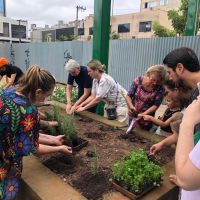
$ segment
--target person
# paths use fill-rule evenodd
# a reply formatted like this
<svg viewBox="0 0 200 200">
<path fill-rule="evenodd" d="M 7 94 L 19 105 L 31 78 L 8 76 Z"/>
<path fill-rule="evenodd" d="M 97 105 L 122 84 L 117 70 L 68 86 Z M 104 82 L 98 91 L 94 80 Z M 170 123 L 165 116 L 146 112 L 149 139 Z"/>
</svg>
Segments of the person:
<svg viewBox="0 0 200 200">
<path fill-rule="evenodd" d="M 173 80 L 176 84 L 178 88 L 180 86 L 178 85 L 186 86 L 191 89 L 192 93 L 191 91 L 190 97 L 188 103 L 188 105 L 194 101 L 192 100 L 195 100 L 199 94 L 199 90 L 197 86 L 198 82 L 200 82 L 200 67 L 199 60 L 196 54 L 191 48 L 186 47 L 182 47 L 173 50 L 167 54 L 163 61 L 163 63 L 169 75 L 169 79 Z M 195 136 L 198 141 L 199 136 L 198 132 L 200 131 L 200 124 L 195 125 L 194 138 Z"/>
<path fill-rule="evenodd" d="M 4 87 L 3 87 L 4 89 L 10 86 L 11 85 L 16 84 L 23 75 L 24 74 L 22 70 L 20 68 L 9 63 L 8 59 L 4 57 L 1 57 L 0 60 L 0 75 L 1 77 L 5 76 L 5 82 L 6 82 Z"/>
<path fill-rule="evenodd" d="M 199 94 L 198 88 L 197 87 L 197 83 L 200 82 L 200 69 L 199 60 L 195 52 L 191 49 L 187 47 L 182 47 L 173 50 L 167 54 L 163 60 L 163 63 L 169 75 L 169 79 L 175 82 L 178 89 L 184 86 L 188 88 L 188 90 L 191 89 L 190 96 L 188 103 L 188 105 L 195 99 L 196 99 Z"/>
<path fill-rule="evenodd" d="M 27 156 L 33 153 L 51 153 L 56 152 L 71 153 L 72 151 L 70 147 L 62 145 L 56 146 L 44 145 L 42 140 L 40 144 L 39 131 L 39 119 L 36 104 L 44 101 L 46 97 L 52 94 L 55 86 L 55 80 L 51 74 L 46 70 L 34 65 L 29 68 L 23 77 L 22 77 L 17 85 L 10 87 L 5 90 L 0 92 L 0 156 L 1 154 L 0 161 L 0 199 L 7 200 L 7 199 L 12 200 L 16 199 L 16 195 L 18 191 L 22 170 L 22 160 L 24 156 Z"/>
<path fill-rule="evenodd" d="M 166 79 L 166 72 L 164 67 L 160 65 L 155 65 L 150 67 L 149 67 L 145 75 L 137 77 L 133 82 L 130 88 L 126 97 L 127 102 L 129 107 L 129 119 L 130 129 L 135 128 L 133 127 L 138 126 L 141 128 L 146 130 L 150 130 L 152 126 L 152 122 L 150 121 L 145 121 L 142 116 L 145 115 L 149 115 L 154 116 L 155 112 L 162 102 L 164 95 L 164 89 L 162 85 L 163 83 Z M 134 124 L 130 123 L 134 121 Z"/>
<path fill-rule="evenodd" d="M 41 133 L 39 133 L 39 144 L 53 145 L 58 146 L 62 146 L 62 145 L 64 141 L 65 136 L 63 135 L 59 135 L 55 136 Z"/>
<path fill-rule="evenodd" d="M 125 89 L 109 75 L 104 72 L 104 68 L 105 66 L 101 64 L 101 62 L 97 60 L 92 60 L 88 63 L 87 67 L 88 73 L 93 79 L 92 92 L 90 96 L 83 102 L 79 106 L 76 111 L 79 112 L 86 110 L 94 106 L 100 102 L 100 101 L 104 101 L 106 103 L 104 107 L 104 117 L 108 117 L 106 110 L 107 109 L 113 106 L 117 107 L 116 108 L 116 116 L 118 121 L 127 123 L 128 117 L 127 110 L 128 112 L 127 104 L 124 97 L 127 93 Z"/>
<path fill-rule="evenodd" d="M 171 135 L 172 133 L 171 127 L 170 124 L 175 120 L 176 120 L 179 115 L 181 111 L 181 109 L 180 100 L 178 94 L 177 96 L 173 96 L 167 95 L 165 98 L 165 102 L 167 106 L 167 108 L 164 113 L 161 119 L 155 117 L 150 115 L 143 115 L 144 120 L 153 122 L 155 124 L 161 127 L 159 128 L 161 129 L 157 129 L 156 134 L 158 134 L 166 137 Z"/>
<path fill-rule="evenodd" d="M 92 80 L 90 76 L 88 74 L 87 68 L 84 66 L 80 66 L 78 62 L 72 59 L 71 59 L 67 62 L 66 67 L 67 71 L 69 72 L 67 85 L 66 92 L 67 99 L 66 110 L 67 114 L 72 114 L 81 103 L 90 96 L 91 92 L 92 84 Z M 72 107 L 71 96 L 71 95 L 73 87 L 74 81 L 77 83 L 78 87 L 78 99 Z M 95 112 L 96 107 L 94 107 L 90 109 L 91 112 Z"/>
<path fill-rule="evenodd" d="M 186 106 L 187 108 L 189 98 L 191 94 L 191 88 L 183 85 L 179 85 L 178 89 L 174 81 L 170 80 L 166 80 L 164 83 L 165 95 L 171 97 L 171 98 L 175 98 L 179 97 L 180 101 L 180 108 L 183 110 Z M 150 154 L 156 155 L 154 154 L 156 154 L 165 148 L 165 147 L 170 146 L 177 143 L 179 126 L 182 118 L 182 111 L 177 117 L 177 119 L 170 123 L 170 127 L 173 127 L 172 132 L 173 134 L 169 136 L 161 141 L 151 146 L 150 150 Z M 174 128 L 174 132 L 173 130 Z"/>
<path fill-rule="evenodd" d="M 181 195 L 181 200 L 187 200 L 189 199 L 194 200 L 198 200 L 200 195 L 200 160 L 199 156 L 200 152 L 200 142 L 199 140 L 195 146 L 194 139 L 194 129 L 196 125 L 196 124 L 200 123 L 200 116 L 199 112 L 200 108 L 200 96 L 198 96 L 197 100 L 194 100 L 193 103 L 188 106 L 185 111 L 184 114 L 180 128 L 178 140 L 176 150 L 175 158 L 176 178 L 177 184 L 182 188 Z"/>
</svg>

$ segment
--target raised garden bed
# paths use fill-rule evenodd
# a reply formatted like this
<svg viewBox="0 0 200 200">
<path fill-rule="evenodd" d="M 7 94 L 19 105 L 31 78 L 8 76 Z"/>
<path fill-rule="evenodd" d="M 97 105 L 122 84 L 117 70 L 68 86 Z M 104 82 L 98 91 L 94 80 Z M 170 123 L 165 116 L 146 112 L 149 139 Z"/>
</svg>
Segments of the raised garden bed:
<svg viewBox="0 0 200 200">
<path fill-rule="evenodd" d="M 45 166 L 46 166 L 58 175 L 63 181 L 68 183 L 79 191 L 88 199 L 93 200 L 97 200 L 102 199 L 104 194 L 108 193 L 113 191 L 112 186 L 110 179 L 113 177 L 111 169 L 114 163 L 122 157 L 128 154 L 132 151 L 137 150 L 143 148 L 148 152 L 153 140 L 144 139 L 138 136 L 134 136 L 134 139 L 124 139 L 122 135 L 126 132 L 115 127 L 111 127 L 91 119 L 80 116 L 75 116 L 76 131 L 77 131 L 79 137 L 88 141 L 88 145 L 86 146 L 78 152 L 77 152 L 72 155 L 66 155 L 58 153 L 49 155 L 41 156 L 39 158 Z M 172 160 L 174 155 L 174 150 L 170 148 L 158 156 L 161 158 L 165 158 L 161 162 L 162 166 Z M 52 109 L 52 106 L 41 107 L 41 111 L 48 111 Z M 95 148 L 98 155 L 98 160 L 95 154 Z M 64 109 L 61 114 L 65 114 Z"/>
</svg>

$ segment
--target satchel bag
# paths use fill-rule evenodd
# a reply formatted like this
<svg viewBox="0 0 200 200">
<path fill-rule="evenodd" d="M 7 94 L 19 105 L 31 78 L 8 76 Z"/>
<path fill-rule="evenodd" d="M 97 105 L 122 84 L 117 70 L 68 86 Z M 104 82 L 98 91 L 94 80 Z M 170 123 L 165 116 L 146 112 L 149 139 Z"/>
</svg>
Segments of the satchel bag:
<svg viewBox="0 0 200 200">
<path fill-rule="evenodd" d="M 117 119 L 117 117 L 116 106 L 113 105 L 112 107 L 111 105 L 106 108 L 105 109 L 109 120 L 113 120 Z"/>
</svg>

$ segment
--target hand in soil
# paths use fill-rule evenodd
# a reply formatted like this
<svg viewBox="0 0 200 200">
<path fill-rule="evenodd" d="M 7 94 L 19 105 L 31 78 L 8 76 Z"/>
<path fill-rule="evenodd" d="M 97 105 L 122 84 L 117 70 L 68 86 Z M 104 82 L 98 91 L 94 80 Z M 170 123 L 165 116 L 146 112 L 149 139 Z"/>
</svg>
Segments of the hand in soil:
<svg viewBox="0 0 200 200">
<path fill-rule="evenodd" d="M 67 114 L 70 114 L 71 106 L 72 105 L 68 104 L 66 106 L 66 110 Z"/>
<path fill-rule="evenodd" d="M 169 177 L 170 181 L 176 185 L 179 186 L 177 179 L 177 178 L 176 174 L 171 174 Z"/>
<path fill-rule="evenodd" d="M 163 147 L 162 143 L 158 142 L 160 143 L 154 144 L 155 145 L 151 146 L 150 151 L 150 155 L 154 155 L 161 151 Z"/>
<path fill-rule="evenodd" d="M 59 152 L 66 153 L 72 153 L 72 148 L 68 146 L 64 145 L 60 145 L 62 146 L 59 146 Z"/>
<path fill-rule="evenodd" d="M 56 136 L 52 136 L 54 137 L 53 140 L 53 144 L 57 146 L 59 146 L 63 144 L 65 136 L 63 135 L 60 135 Z"/>
</svg>

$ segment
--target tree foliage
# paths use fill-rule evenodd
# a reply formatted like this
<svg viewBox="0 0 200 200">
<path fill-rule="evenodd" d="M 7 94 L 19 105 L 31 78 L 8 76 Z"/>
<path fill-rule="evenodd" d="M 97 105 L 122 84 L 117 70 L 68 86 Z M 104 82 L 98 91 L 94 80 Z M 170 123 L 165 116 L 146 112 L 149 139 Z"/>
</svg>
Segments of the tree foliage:
<svg viewBox="0 0 200 200">
<path fill-rule="evenodd" d="M 158 36 L 159 37 L 171 37 L 176 36 L 176 32 L 174 30 L 170 30 L 165 27 L 161 25 L 157 22 L 154 22 L 153 27 L 154 35 Z"/>
<path fill-rule="evenodd" d="M 78 38 L 78 36 L 76 35 L 68 35 L 70 36 L 65 35 L 61 35 L 58 40 L 61 41 L 68 41 L 77 40 Z"/>
<path fill-rule="evenodd" d="M 183 35 L 185 30 L 187 18 L 188 8 L 188 1 L 190 0 L 181 0 L 181 5 L 178 10 L 169 10 L 168 13 L 168 19 L 171 20 L 173 28 L 174 28 L 175 32 L 179 35 Z"/>
<path fill-rule="evenodd" d="M 114 31 L 110 34 L 110 38 L 113 39 L 119 39 L 120 37 L 120 35 L 115 31 Z"/>
</svg>

